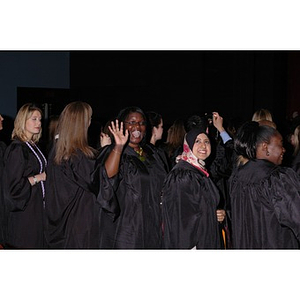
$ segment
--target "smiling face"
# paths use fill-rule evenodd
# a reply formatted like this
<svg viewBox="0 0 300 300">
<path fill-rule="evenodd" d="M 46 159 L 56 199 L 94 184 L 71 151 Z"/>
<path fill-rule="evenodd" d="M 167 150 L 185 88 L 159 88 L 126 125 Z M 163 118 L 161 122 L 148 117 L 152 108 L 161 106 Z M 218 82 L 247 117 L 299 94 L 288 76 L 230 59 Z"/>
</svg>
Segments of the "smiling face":
<svg viewBox="0 0 300 300">
<path fill-rule="evenodd" d="M 35 134 L 39 134 L 39 133 L 41 129 L 41 119 L 42 117 L 40 112 L 36 110 L 35 109 L 29 119 L 26 120 L 25 129 L 25 133 L 28 139 L 31 140 L 33 135 Z"/>
<path fill-rule="evenodd" d="M 279 165 L 282 163 L 283 157 L 284 154 L 286 150 L 285 149 L 283 146 L 283 142 L 282 137 L 279 133 L 271 138 L 270 142 L 267 146 L 267 150 L 269 153 L 269 155 L 266 159 L 273 163 L 277 165 Z"/>
<path fill-rule="evenodd" d="M 211 146 L 210 141 L 206 134 L 202 133 L 196 137 L 196 138 L 192 151 L 195 156 L 199 159 L 202 160 L 206 160 L 204 159 L 208 158 L 211 153 Z"/>
<path fill-rule="evenodd" d="M 275 165 L 279 165 L 282 163 L 283 157 L 284 154 L 286 150 L 283 146 L 283 141 L 282 137 L 280 133 L 277 133 L 271 137 L 268 143 L 264 142 L 259 145 L 258 146 L 256 152 L 256 158 L 259 159 L 264 159 L 269 161 L 275 164 Z"/>
<path fill-rule="evenodd" d="M 135 148 L 137 147 L 144 137 L 146 132 L 146 123 L 141 113 L 135 112 L 131 112 L 127 117 L 124 123 L 125 127 L 126 130 L 127 128 L 130 136 L 129 139 L 129 146 Z"/>
</svg>

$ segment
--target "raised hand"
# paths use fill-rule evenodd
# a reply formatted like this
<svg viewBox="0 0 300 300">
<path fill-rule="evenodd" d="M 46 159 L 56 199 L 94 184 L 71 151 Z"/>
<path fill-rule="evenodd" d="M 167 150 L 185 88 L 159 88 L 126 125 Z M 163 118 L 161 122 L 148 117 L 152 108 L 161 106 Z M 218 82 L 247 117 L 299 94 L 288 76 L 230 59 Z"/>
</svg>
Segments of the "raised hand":
<svg viewBox="0 0 300 300">
<path fill-rule="evenodd" d="M 223 118 L 218 114 L 220 113 L 214 112 L 213 113 L 213 124 L 216 129 L 220 132 L 225 131 L 224 127 L 223 126 Z"/>
<path fill-rule="evenodd" d="M 123 147 L 126 143 L 128 139 L 129 134 L 127 128 L 124 135 L 123 128 L 123 122 L 119 122 L 116 118 L 115 124 L 112 120 L 111 125 L 112 126 L 108 126 L 108 128 L 113 135 L 114 137 L 115 143 L 117 146 L 121 146 Z"/>
</svg>

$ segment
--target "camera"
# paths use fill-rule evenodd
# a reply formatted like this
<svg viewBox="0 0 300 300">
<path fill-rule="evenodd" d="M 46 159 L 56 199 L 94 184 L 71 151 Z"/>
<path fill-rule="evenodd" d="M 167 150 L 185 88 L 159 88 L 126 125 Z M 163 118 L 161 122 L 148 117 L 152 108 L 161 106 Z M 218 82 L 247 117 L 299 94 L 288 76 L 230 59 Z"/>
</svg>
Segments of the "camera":
<svg viewBox="0 0 300 300">
<path fill-rule="evenodd" d="M 204 116 L 206 120 L 210 123 L 213 121 L 213 113 L 211 112 L 209 113 L 205 113 Z"/>
</svg>

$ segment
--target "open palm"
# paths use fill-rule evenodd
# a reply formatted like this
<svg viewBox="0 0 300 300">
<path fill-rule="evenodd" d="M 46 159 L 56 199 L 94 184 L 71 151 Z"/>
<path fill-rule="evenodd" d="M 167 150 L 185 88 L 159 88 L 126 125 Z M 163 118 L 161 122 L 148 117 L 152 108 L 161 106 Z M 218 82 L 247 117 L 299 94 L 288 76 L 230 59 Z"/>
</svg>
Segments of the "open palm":
<svg viewBox="0 0 300 300">
<path fill-rule="evenodd" d="M 111 126 L 108 126 L 109 129 L 112 134 L 113 134 L 116 146 L 117 145 L 124 146 L 126 143 L 128 139 L 129 134 L 127 128 L 124 135 L 123 128 L 123 122 L 120 122 L 120 125 L 118 120 L 116 120 L 114 124 L 113 120 L 111 123 Z"/>
</svg>

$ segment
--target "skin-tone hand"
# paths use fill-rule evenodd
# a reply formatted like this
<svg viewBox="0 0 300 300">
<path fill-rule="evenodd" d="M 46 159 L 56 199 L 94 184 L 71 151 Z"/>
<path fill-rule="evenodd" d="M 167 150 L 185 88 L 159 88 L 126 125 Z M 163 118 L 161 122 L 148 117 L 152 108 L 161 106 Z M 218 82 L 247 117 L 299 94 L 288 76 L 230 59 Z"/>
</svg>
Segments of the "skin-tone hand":
<svg viewBox="0 0 300 300">
<path fill-rule="evenodd" d="M 128 139 L 129 134 L 127 128 L 125 131 L 125 135 L 123 132 L 123 122 L 120 123 L 120 127 L 119 125 L 119 121 L 117 119 L 114 124 L 113 120 L 111 123 L 111 126 L 108 126 L 108 128 L 113 135 L 114 137 L 115 143 L 115 147 L 122 150 Z"/>
<path fill-rule="evenodd" d="M 35 176 L 37 180 L 37 182 L 44 181 L 46 181 L 46 174 L 44 171 L 43 173 L 37 174 Z M 32 177 L 28 177 L 28 179 L 31 185 L 35 185 L 35 182 L 33 176 Z"/>
<path fill-rule="evenodd" d="M 216 213 L 218 222 L 223 222 L 225 218 L 226 214 L 225 210 L 220 209 L 222 210 L 217 210 Z"/>
<path fill-rule="evenodd" d="M 38 180 L 41 181 L 46 181 L 46 173 L 44 172 L 38 175 L 39 176 Z"/>
<path fill-rule="evenodd" d="M 224 127 L 223 126 L 223 119 L 217 112 L 213 112 L 213 124 L 216 129 L 221 133 L 221 132 L 225 131 Z"/>
<path fill-rule="evenodd" d="M 103 147 L 107 145 L 110 145 L 111 143 L 111 139 L 109 135 L 102 132 L 101 131 L 100 138 L 100 146 Z"/>
<path fill-rule="evenodd" d="M 115 122 L 111 122 L 111 126 L 107 126 L 112 134 L 113 134 L 115 143 L 113 150 L 110 153 L 106 161 L 105 162 L 105 167 L 108 177 L 110 178 L 114 176 L 118 173 L 120 160 L 124 145 L 125 145 L 128 139 L 129 135 L 129 133 L 127 129 L 126 128 L 125 133 L 124 135 L 123 128 L 123 122 L 121 122 L 119 126 L 119 123 L 117 119 Z"/>
</svg>

